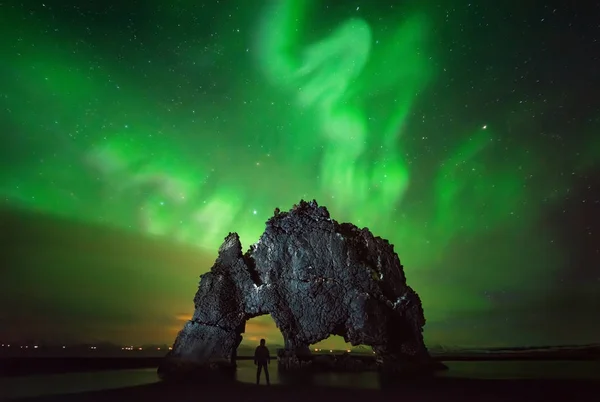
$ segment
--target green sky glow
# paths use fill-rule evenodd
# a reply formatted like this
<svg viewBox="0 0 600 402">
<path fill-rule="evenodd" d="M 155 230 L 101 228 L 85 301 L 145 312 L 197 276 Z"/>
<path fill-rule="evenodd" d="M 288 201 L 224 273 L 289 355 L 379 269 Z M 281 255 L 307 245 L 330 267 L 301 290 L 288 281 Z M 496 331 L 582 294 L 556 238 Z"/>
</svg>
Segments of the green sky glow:
<svg viewBox="0 0 600 402">
<path fill-rule="evenodd" d="M 164 6 L 159 2 L 112 24 L 120 28 L 111 31 L 108 20 L 95 22 L 63 12 L 58 2 L 34 7 L 34 12 L 15 8 L 8 10 L 4 21 L 16 34 L 0 39 L 8 52 L 2 68 L 2 107 L 8 110 L 1 134 L 5 152 L 0 191 L 7 205 L 63 218 L 70 222 L 145 236 L 158 236 L 167 251 L 152 261 L 143 260 L 144 248 L 126 235 L 119 251 L 131 255 L 116 262 L 103 259 L 101 250 L 69 258 L 84 241 L 61 231 L 66 246 L 45 247 L 56 255 L 57 290 L 46 288 L 40 300 L 62 306 L 55 311 L 69 310 L 66 300 L 88 304 L 87 315 L 106 317 L 106 332 L 95 336 L 131 343 L 133 333 L 146 340 L 170 342 L 182 319 L 191 314 L 197 275 L 209 269 L 218 247 L 230 230 L 240 233 L 245 248 L 258 239 L 275 207 L 287 209 L 302 198 L 315 199 L 338 220 L 365 226 L 394 243 L 411 284 L 421 296 L 427 318 L 426 339 L 430 344 L 504 344 L 545 342 L 545 333 L 510 316 L 517 306 L 539 303 L 556 285 L 557 273 L 566 267 L 569 254 L 559 245 L 556 229 L 543 223 L 544 213 L 561 205 L 573 179 L 596 165 L 600 152 L 593 135 L 572 141 L 570 150 L 583 156 L 550 164 L 557 154 L 554 147 L 531 136 L 541 130 L 529 116 L 552 113 L 553 104 L 530 101 L 526 108 L 511 100 L 503 85 L 512 78 L 489 79 L 493 61 L 484 61 L 465 78 L 465 58 L 452 60 L 447 50 L 457 41 L 479 41 L 455 28 L 471 22 L 466 16 L 443 32 L 439 10 L 425 1 L 416 5 L 367 7 L 331 5 L 331 9 L 316 2 L 286 0 L 261 2 L 260 8 L 239 0 L 236 6 L 194 11 L 194 4 Z M 268 316 L 253 320 L 248 339 L 266 334 L 275 340 L 278 336 Z M 147 305 L 148 290 L 133 290 L 108 301 L 104 299 L 113 279 L 123 291 L 149 285 L 158 299 Z M 20 261 L 28 275 L 12 277 L 24 284 L 33 273 L 46 269 L 41 262 L 29 257 Z M 110 319 L 125 304 L 137 329 Z M 70 274 L 97 290 L 79 292 Z M 486 110 L 482 105 L 485 97 L 507 99 Z M 482 89 L 476 96 L 464 89 L 475 84 Z M 569 336 L 559 333 L 551 341 L 562 342 Z M 120 274 L 132 280 L 128 286 L 118 280 Z M 177 260 L 172 253 L 198 256 Z M 598 127 L 587 124 L 582 130 L 593 133 Z M 86 258 L 96 261 L 82 273 Z M 100 281 L 94 269 L 108 273 Z M 450 87 L 457 78 L 463 87 Z"/>
</svg>

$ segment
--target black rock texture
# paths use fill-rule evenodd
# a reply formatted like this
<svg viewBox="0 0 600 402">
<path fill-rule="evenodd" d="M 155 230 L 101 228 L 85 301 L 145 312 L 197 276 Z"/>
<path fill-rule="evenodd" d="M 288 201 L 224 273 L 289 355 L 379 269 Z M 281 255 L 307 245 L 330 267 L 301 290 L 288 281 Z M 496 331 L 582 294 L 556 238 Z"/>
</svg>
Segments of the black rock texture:
<svg viewBox="0 0 600 402">
<path fill-rule="evenodd" d="M 282 333 L 289 362 L 282 362 L 281 367 L 289 367 L 299 357 L 310 355 L 309 345 L 319 342 L 332 334 L 342 336 L 348 343 L 372 346 L 380 368 L 387 371 L 410 371 L 435 367 L 423 342 L 422 332 L 425 320 L 419 296 L 407 283 L 400 260 L 389 242 L 349 223 L 339 223 L 330 218 L 329 212 L 315 201 L 302 201 L 288 212 L 275 211 L 275 215 L 267 221 L 266 229 L 258 241 L 244 255 L 238 234 L 230 233 L 220 248 L 218 258 L 210 271 L 202 275 L 194 301 L 195 311 L 191 320 L 185 324 L 159 370 L 161 378 L 181 375 L 203 369 L 235 367 L 234 353 L 241 341 L 247 319 L 270 313 Z"/>
</svg>

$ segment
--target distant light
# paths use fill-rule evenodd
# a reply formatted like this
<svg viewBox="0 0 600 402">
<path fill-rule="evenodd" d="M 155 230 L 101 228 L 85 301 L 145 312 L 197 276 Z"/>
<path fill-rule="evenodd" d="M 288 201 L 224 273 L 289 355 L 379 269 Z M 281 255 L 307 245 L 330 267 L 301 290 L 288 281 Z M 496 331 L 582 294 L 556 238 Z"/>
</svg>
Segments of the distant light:
<svg viewBox="0 0 600 402">
<path fill-rule="evenodd" d="M 257 210 L 253 210 L 253 214 L 256 215 L 257 214 Z"/>
<path fill-rule="evenodd" d="M 172 347 L 167 348 L 170 350 L 172 350 Z"/>
<path fill-rule="evenodd" d="M 38 345 L 34 345 L 34 348 L 37 349 L 38 347 Z"/>
<path fill-rule="evenodd" d="M 156 349 L 159 351 L 162 349 L 159 347 Z"/>
<path fill-rule="evenodd" d="M 8 344 L 7 347 L 10 347 L 12 345 Z"/>
<path fill-rule="evenodd" d="M 320 350 L 316 348 L 315 347 L 314 351 L 317 352 Z"/>
<path fill-rule="evenodd" d="M 27 349 L 28 347 L 28 345 L 24 347 Z"/>
<path fill-rule="evenodd" d="M 334 351 L 330 350 L 330 354 L 331 353 Z"/>
<path fill-rule="evenodd" d="M 67 346 L 62 346 L 63 349 L 67 348 L 65 347 Z"/>
<path fill-rule="evenodd" d="M 482 129 L 487 129 L 487 125 L 483 125 Z"/>
<path fill-rule="evenodd" d="M 347 352 L 350 353 L 352 351 L 348 349 Z"/>
<path fill-rule="evenodd" d="M 0 346 L 4 347 L 4 344 L 3 344 Z"/>
<path fill-rule="evenodd" d="M 141 347 L 137 350 L 141 350 L 139 351 L 143 350 Z"/>
</svg>

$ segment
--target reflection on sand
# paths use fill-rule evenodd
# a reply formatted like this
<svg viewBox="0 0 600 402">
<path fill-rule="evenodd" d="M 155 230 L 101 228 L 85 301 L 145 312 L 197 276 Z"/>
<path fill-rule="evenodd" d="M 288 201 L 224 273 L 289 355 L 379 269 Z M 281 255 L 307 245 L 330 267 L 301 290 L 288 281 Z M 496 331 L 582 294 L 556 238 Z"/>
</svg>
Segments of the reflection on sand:
<svg viewBox="0 0 600 402">
<path fill-rule="evenodd" d="M 435 377 L 446 378 L 501 379 L 593 379 L 600 380 L 600 361 L 453 361 L 444 363 L 450 368 L 446 371 L 435 372 Z M 278 373 L 275 362 L 271 370 L 271 383 L 290 385 L 303 384 L 307 386 L 323 386 L 368 389 L 378 389 L 382 387 L 381 380 L 376 372 L 348 373 L 325 373 L 321 372 L 313 374 L 292 375 L 285 373 Z M 255 367 L 251 361 L 239 361 L 236 376 L 237 380 L 244 383 L 255 383 Z"/>
<path fill-rule="evenodd" d="M 155 367 L 146 369 L 122 370 L 13 377 L 0 377 L 0 400 L 47 395 L 70 394 L 98 390 L 114 389 L 158 382 Z M 450 370 L 437 373 L 437 377 L 487 379 L 593 379 L 600 380 L 600 361 L 476 361 L 474 362 L 446 362 Z M 277 363 L 273 362 L 270 368 L 272 385 L 301 385 L 301 389 L 313 386 L 325 386 L 333 388 L 376 389 L 381 388 L 381 382 L 376 372 L 356 373 L 320 373 L 289 376 L 278 372 Z M 253 384 L 256 378 L 255 367 L 251 361 L 238 361 L 238 368 L 236 372 L 236 378 L 238 382 Z"/>
<path fill-rule="evenodd" d="M 71 373 L 12 377 L 0 377 L 0 400 L 14 398 L 34 397 L 35 396 L 77 393 L 100 390 L 107 390 L 153 383 L 159 381 L 156 372 L 156 368 L 149 368 L 145 369 L 119 370 Z"/>
</svg>

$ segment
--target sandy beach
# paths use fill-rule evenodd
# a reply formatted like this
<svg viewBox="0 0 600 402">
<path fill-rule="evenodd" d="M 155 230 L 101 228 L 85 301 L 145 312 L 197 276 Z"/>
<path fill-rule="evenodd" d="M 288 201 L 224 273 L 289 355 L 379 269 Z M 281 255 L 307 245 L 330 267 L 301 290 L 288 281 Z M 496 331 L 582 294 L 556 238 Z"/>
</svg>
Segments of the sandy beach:
<svg viewBox="0 0 600 402">
<path fill-rule="evenodd" d="M 295 385 L 275 385 L 271 386 L 243 384 L 235 382 L 229 383 L 204 382 L 200 381 L 193 383 L 161 383 L 104 391 L 21 399 L 19 400 L 40 402 L 63 401 L 173 401 L 182 402 L 206 400 L 207 397 L 230 401 L 258 401 L 262 402 L 355 400 L 374 401 L 438 401 L 442 399 L 469 401 L 543 401 L 550 400 L 597 401 L 600 390 L 600 381 L 562 380 L 481 380 L 459 379 L 437 379 L 433 380 L 415 380 L 397 381 L 381 390 L 349 389 Z"/>
</svg>

